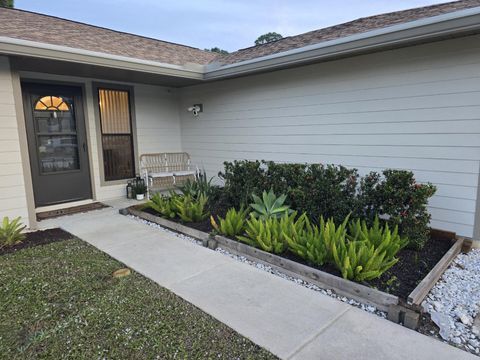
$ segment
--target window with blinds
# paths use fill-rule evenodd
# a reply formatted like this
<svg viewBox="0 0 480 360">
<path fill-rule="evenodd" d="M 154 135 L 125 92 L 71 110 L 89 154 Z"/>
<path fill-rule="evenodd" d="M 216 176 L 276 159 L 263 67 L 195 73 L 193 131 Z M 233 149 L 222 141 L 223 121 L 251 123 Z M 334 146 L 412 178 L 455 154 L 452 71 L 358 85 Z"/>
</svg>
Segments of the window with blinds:
<svg viewBox="0 0 480 360">
<path fill-rule="evenodd" d="M 135 170 L 132 127 L 130 107 L 130 95 L 128 91 L 123 90 L 99 88 L 98 93 L 102 143 L 105 181 L 109 181 L 133 178 L 135 174 Z"/>
</svg>

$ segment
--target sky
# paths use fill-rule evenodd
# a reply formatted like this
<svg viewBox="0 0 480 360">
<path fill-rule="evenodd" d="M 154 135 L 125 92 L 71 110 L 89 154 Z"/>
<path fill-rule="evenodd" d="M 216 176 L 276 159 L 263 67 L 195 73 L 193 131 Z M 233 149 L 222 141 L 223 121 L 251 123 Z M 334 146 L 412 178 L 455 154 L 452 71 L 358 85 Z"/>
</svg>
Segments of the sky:
<svg viewBox="0 0 480 360">
<path fill-rule="evenodd" d="M 122 31 L 195 47 L 202 49 L 216 47 L 231 51 L 252 46 L 257 37 L 273 30 L 285 36 L 294 35 L 371 15 L 433 4 L 447 1 L 435 0 L 291 0 L 188 0 L 129 0 L 76 0 L 62 1 L 15 0 L 15 7 L 21 9 L 47 14 Z"/>
</svg>

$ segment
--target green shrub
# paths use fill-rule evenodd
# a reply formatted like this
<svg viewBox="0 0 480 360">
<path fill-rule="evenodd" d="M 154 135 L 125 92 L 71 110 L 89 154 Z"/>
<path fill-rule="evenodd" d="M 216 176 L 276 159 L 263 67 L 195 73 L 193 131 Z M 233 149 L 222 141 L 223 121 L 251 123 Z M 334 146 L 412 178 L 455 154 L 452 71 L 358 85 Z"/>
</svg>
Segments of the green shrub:
<svg viewBox="0 0 480 360">
<path fill-rule="evenodd" d="M 323 265 L 327 258 L 327 250 L 325 244 L 325 226 L 320 230 L 318 226 L 311 223 L 305 212 L 296 222 L 290 224 L 291 229 L 283 234 L 288 245 L 289 250 L 294 254 L 314 264 Z"/>
<path fill-rule="evenodd" d="M 356 199 L 355 197 L 358 179 L 358 174 L 356 169 L 349 169 L 342 166 L 315 164 L 279 164 L 272 162 L 265 162 L 266 171 L 265 172 L 267 186 L 277 192 L 286 194 L 293 209 L 302 213 L 306 212 L 311 219 L 316 219 L 323 215 L 326 218 L 333 218 L 335 222 L 339 223 L 343 221 L 348 214 L 355 210 L 356 204 Z"/>
<path fill-rule="evenodd" d="M 217 176 L 224 181 L 224 191 L 226 199 L 231 205 L 233 207 L 238 208 L 242 205 L 246 205 L 248 204 L 253 193 L 261 193 L 269 189 L 265 186 L 265 170 L 262 162 L 258 161 L 246 161 L 224 162 L 224 172 L 220 172 Z"/>
<path fill-rule="evenodd" d="M 232 208 L 227 211 L 225 218 L 218 217 L 219 224 L 218 225 L 213 216 L 211 216 L 211 223 L 213 228 L 219 233 L 233 238 L 234 237 L 243 233 L 245 228 L 246 218 L 249 208 L 243 209 L 243 208 L 238 211 L 234 208 Z"/>
<path fill-rule="evenodd" d="M 16 245 L 14 244 L 20 243 L 25 239 L 25 235 L 22 233 L 26 226 L 22 224 L 20 216 L 10 221 L 8 217 L 4 217 L 2 223 L 0 227 L 0 248 L 11 246 Z"/>
<path fill-rule="evenodd" d="M 289 215 L 285 213 L 283 217 L 280 218 L 272 217 L 265 219 L 256 218 L 252 213 L 246 223 L 245 234 L 244 236 L 236 236 L 239 240 L 252 246 L 257 247 L 265 251 L 277 254 L 283 253 L 286 249 L 286 245 L 285 234 L 288 234 L 292 227 L 291 223 L 295 222 L 296 212 Z"/>
<path fill-rule="evenodd" d="M 171 191 L 170 196 L 166 196 L 158 193 L 154 194 L 150 199 L 145 205 L 146 208 L 150 208 L 152 209 L 164 217 L 172 219 L 176 217 L 177 213 L 177 209 L 173 200 L 180 196 Z"/>
<path fill-rule="evenodd" d="M 430 218 L 427 208 L 428 200 L 435 192 L 435 187 L 430 184 L 417 184 L 411 171 L 399 170 L 386 170 L 381 174 L 373 172 L 364 177 L 360 178 L 356 169 L 351 169 L 341 166 L 314 164 L 283 164 L 261 161 L 235 161 L 224 163 L 226 169 L 218 175 L 225 181 L 224 196 L 229 206 L 238 207 L 242 204 L 247 204 L 250 194 L 272 190 L 287 196 L 291 208 L 302 213 L 306 212 L 310 218 L 333 218 L 336 224 L 342 222 L 350 212 L 354 217 L 364 219 L 371 225 L 376 214 L 388 220 L 391 229 L 397 224 L 401 236 L 409 238 L 409 247 L 421 249 L 430 235 L 428 225 Z"/>
<path fill-rule="evenodd" d="M 291 214 L 292 212 L 289 205 L 284 205 L 286 199 L 286 195 L 276 196 L 272 189 L 269 192 L 263 191 L 261 198 L 254 194 L 251 195 L 255 203 L 251 203 L 250 205 L 254 211 L 252 213 L 254 216 L 260 219 L 265 220 L 272 217 L 278 218 L 282 217 L 286 214 Z"/>
<path fill-rule="evenodd" d="M 421 184 L 417 183 L 412 172 L 401 170 L 384 170 L 382 176 L 375 172 L 370 173 L 362 179 L 358 199 L 359 204 L 358 208 L 362 210 L 358 214 L 358 216 L 365 219 L 372 225 L 375 215 L 386 217 L 391 227 L 398 226 L 400 234 L 408 239 L 408 247 L 416 249 L 422 249 L 429 237 L 429 227 L 430 215 L 427 209 L 428 199 L 434 195 L 436 187 L 429 183 L 425 184 Z"/>
<path fill-rule="evenodd" d="M 208 199 L 204 194 L 200 194 L 198 198 L 194 198 L 190 195 L 174 197 L 172 201 L 175 208 L 177 216 L 184 222 L 199 222 L 204 220 L 209 217 L 209 213 L 205 206 L 208 200 Z"/>
</svg>

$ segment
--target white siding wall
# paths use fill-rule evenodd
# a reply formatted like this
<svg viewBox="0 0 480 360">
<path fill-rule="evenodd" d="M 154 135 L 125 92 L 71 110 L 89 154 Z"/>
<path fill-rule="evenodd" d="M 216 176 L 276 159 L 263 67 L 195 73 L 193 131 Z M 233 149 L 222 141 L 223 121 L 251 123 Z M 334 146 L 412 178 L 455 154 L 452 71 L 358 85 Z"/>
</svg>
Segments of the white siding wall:
<svg viewBox="0 0 480 360">
<path fill-rule="evenodd" d="M 238 159 L 265 159 L 283 162 L 312 162 L 333 163 L 358 168 L 361 173 L 388 168 L 412 169 L 420 182 L 430 181 L 438 186 L 437 194 L 431 201 L 432 226 L 455 231 L 466 236 L 471 236 L 473 230 L 480 158 L 480 38 L 476 36 L 363 56 L 266 74 L 186 88 L 181 91 L 182 142 L 184 151 L 191 153 L 194 161 L 214 175 L 222 168 L 222 161 Z M 196 118 L 184 110 L 195 103 L 203 103 L 205 112 Z"/>
<path fill-rule="evenodd" d="M 0 221 L 5 216 L 12 218 L 21 216 L 25 224 L 29 224 L 25 187 L 22 164 L 15 106 L 12 81 L 8 59 L 0 56 Z"/>
</svg>

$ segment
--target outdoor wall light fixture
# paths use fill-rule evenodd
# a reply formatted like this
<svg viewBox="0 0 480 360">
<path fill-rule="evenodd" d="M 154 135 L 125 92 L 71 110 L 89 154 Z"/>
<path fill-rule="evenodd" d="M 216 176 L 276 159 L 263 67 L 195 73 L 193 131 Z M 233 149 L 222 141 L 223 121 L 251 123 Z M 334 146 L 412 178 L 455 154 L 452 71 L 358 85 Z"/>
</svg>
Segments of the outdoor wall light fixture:
<svg viewBox="0 0 480 360">
<path fill-rule="evenodd" d="M 199 113 L 203 112 L 203 104 L 194 104 L 194 105 L 188 108 L 187 109 L 188 112 L 192 112 L 194 116 L 198 116 L 199 114 Z"/>
</svg>

